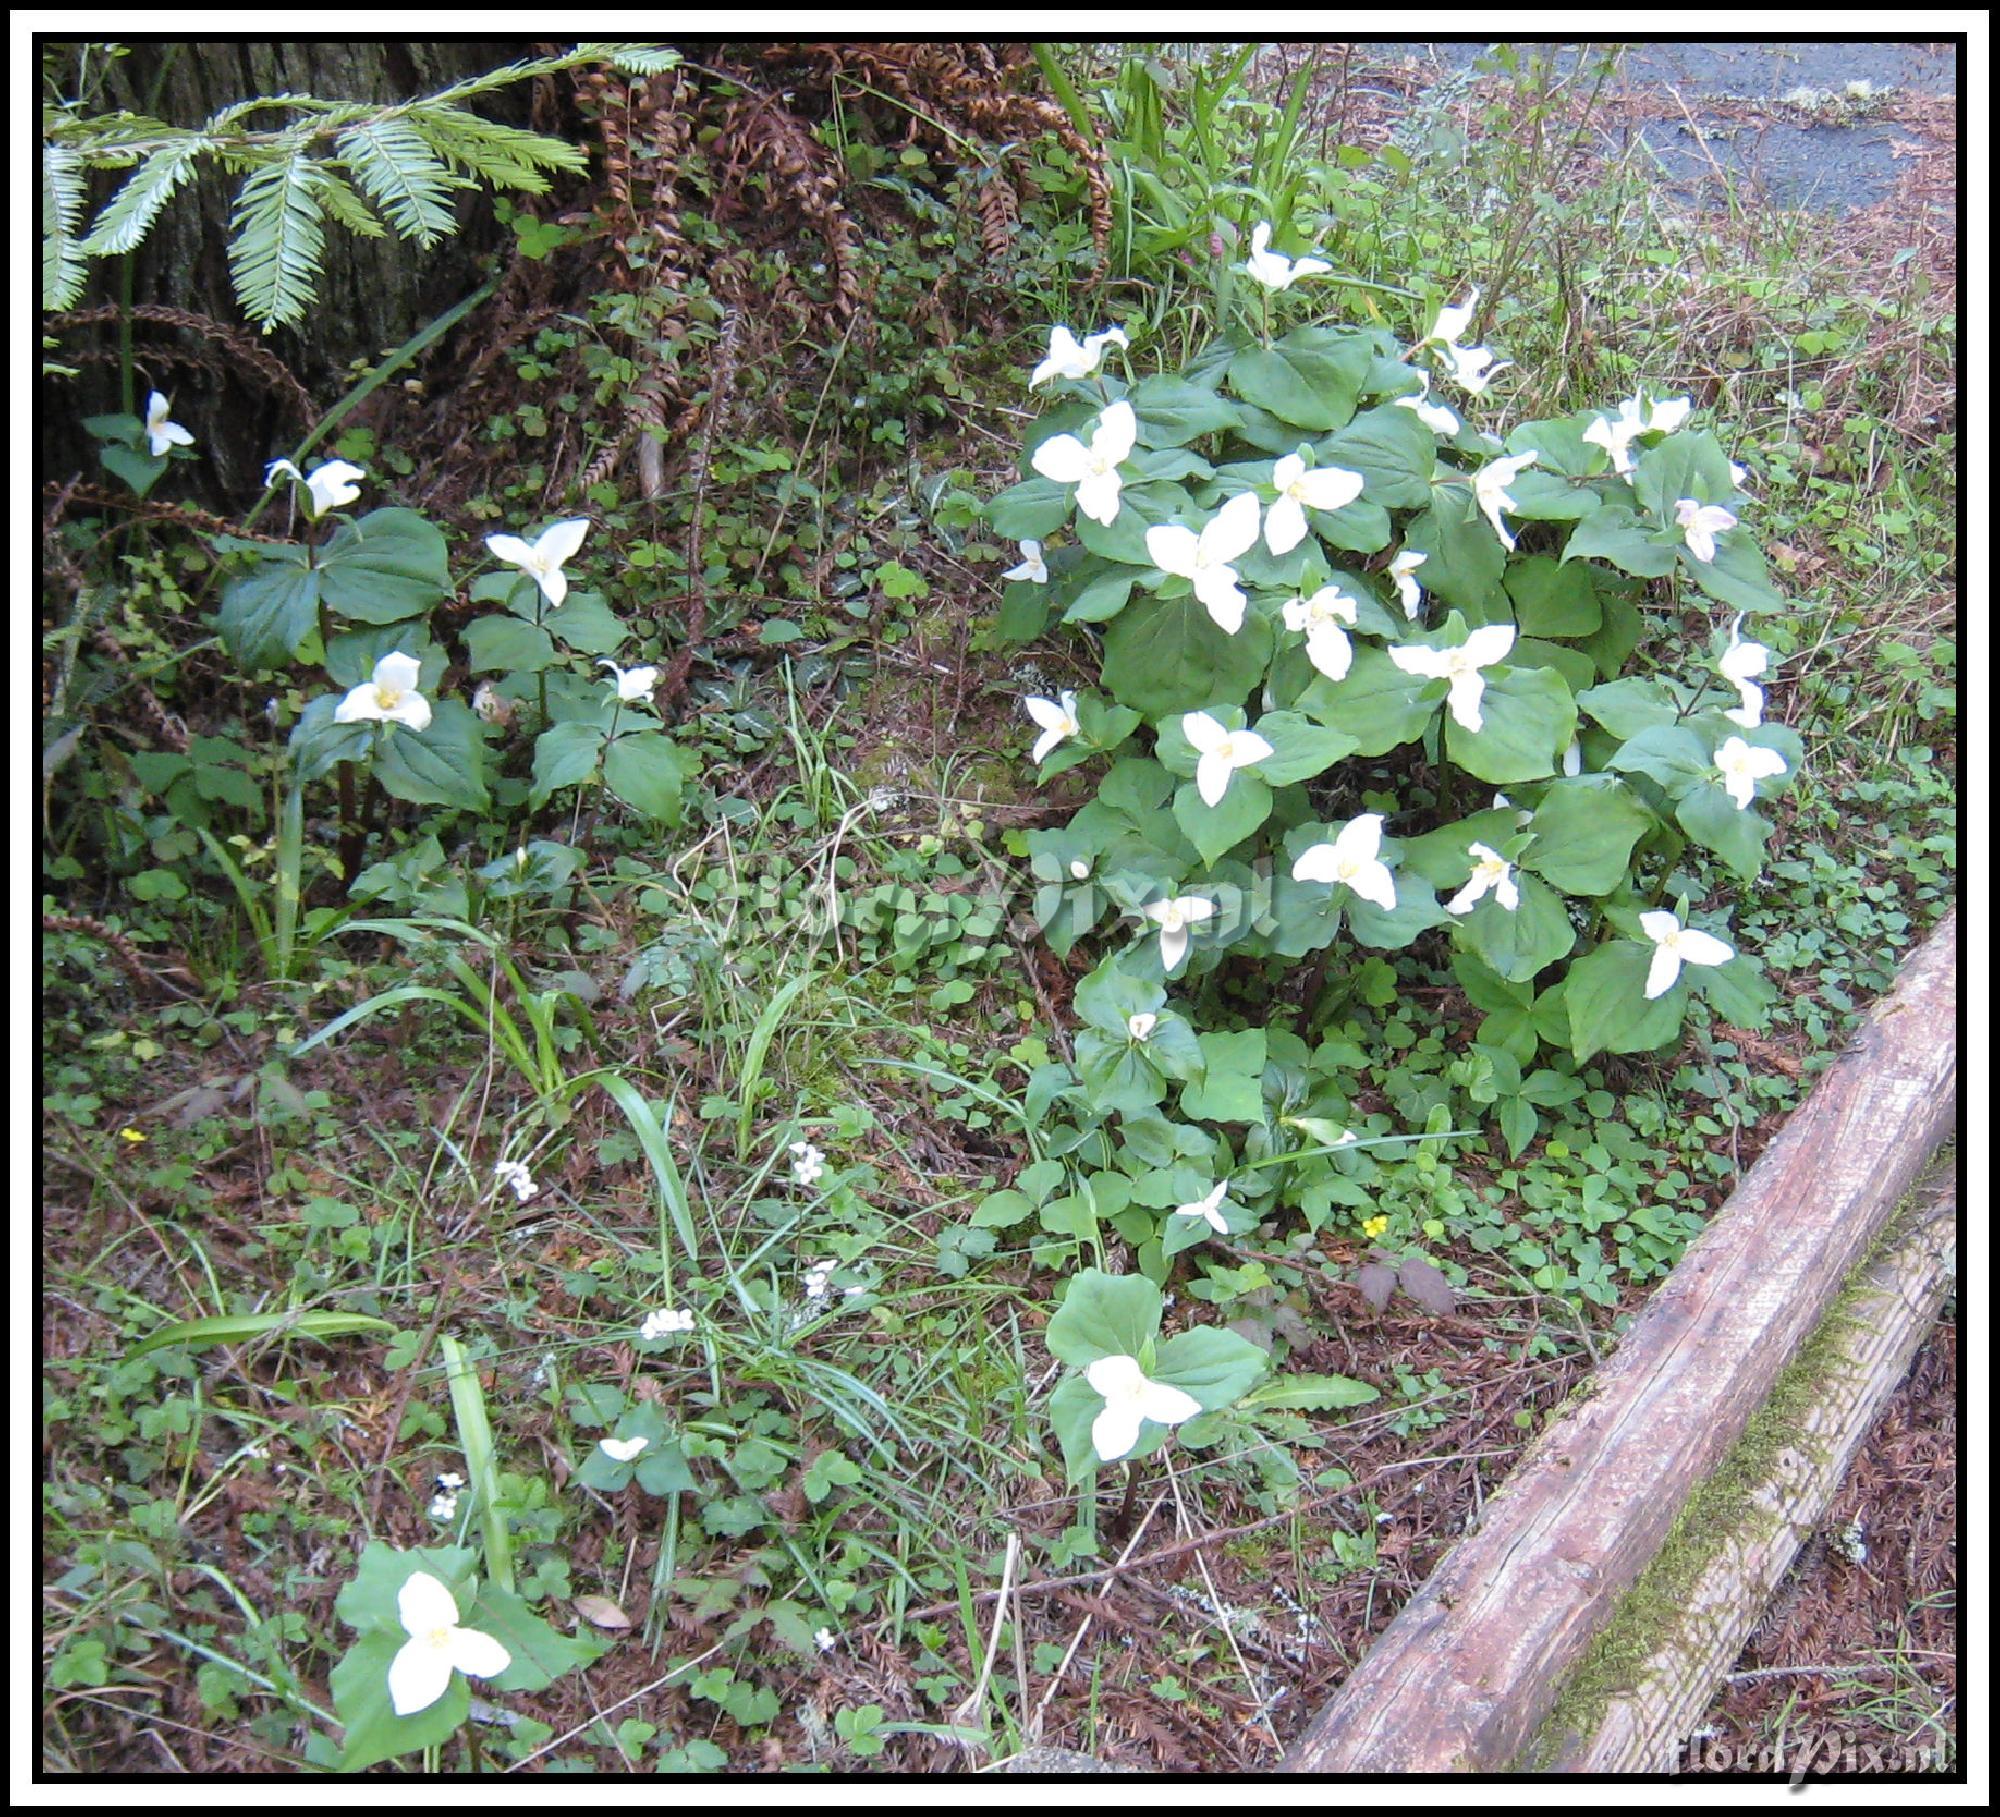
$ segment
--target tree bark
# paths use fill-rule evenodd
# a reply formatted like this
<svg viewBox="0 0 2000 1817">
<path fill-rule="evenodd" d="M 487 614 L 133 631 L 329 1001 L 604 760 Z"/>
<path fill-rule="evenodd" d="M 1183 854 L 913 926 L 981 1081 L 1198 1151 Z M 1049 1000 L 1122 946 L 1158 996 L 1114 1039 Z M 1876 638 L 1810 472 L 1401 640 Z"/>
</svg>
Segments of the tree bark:
<svg viewBox="0 0 2000 1817">
<path fill-rule="evenodd" d="M 366 240 L 329 221 L 315 308 L 295 326 L 263 334 L 246 322 L 230 282 L 226 253 L 231 203 L 242 179 L 209 162 L 169 203 L 138 250 L 128 259 L 96 259 L 79 311 L 133 304 L 189 312 L 236 331 L 237 343 L 195 327 L 139 320 L 133 334 L 138 405 L 152 388 L 172 398 L 175 419 L 196 433 L 204 462 L 175 471 L 176 497 L 199 495 L 221 510 L 241 509 L 261 488 L 264 463 L 294 445 L 307 423 L 306 399 L 271 378 L 245 350 L 272 356 L 304 387 L 316 414 L 338 401 L 354 361 L 378 359 L 477 286 L 481 258 L 506 241 L 486 191 L 468 189 L 457 198 L 458 233 L 427 250 L 390 233 Z M 111 67 L 93 109 L 144 112 L 176 126 L 196 126 L 225 106 L 255 97 L 295 93 L 322 99 L 390 102 L 411 99 L 535 53 L 530 40 L 184 42 L 139 40 Z M 79 418 L 122 409 L 117 321 L 97 319 L 65 326 L 58 319 L 59 359 L 82 367 L 76 380 L 45 382 L 44 474 L 97 478 L 94 445 L 75 427 Z M 527 125 L 529 84 L 479 98 L 476 110 L 509 124 Z M 93 213 L 131 172 L 98 173 L 90 187 Z M 271 129 L 289 116 L 276 108 L 248 116 L 249 130 Z"/>
</svg>

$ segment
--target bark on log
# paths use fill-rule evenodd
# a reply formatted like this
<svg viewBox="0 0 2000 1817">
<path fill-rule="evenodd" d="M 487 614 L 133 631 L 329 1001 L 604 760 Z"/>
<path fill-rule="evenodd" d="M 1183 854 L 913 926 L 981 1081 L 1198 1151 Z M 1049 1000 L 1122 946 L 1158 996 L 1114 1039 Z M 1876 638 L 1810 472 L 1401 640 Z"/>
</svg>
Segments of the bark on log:
<svg viewBox="0 0 2000 1817">
<path fill-rule="evenodd" d="M 1632 1676 L 1631 1689 L 1609 1698 L 1589 1721 L 1587 1733 L 1547 1737 L 1559 1771 L 1590 1775 L 1672 1773 L 1681 1765 L 1681 1748 L 1752 1633 L 1802 1544 L 1821 1522 L 1858 1448 L 1873 1427 L 1952 1288 L 1957 1223 L 1955 1195 L 1947 1179 L 1943 1196 L 1919 1192 L 1897 1236 L 1867 1269 L 1861 1289 L 1840 1307 L 1841 1324 L 1796 1442 L 1779 1453 L 1765 1479 L 1745 1497 L 1751 1519 L 1725 1535 L 1685 1598 L 1669 1633 Z"/>
<path fill-rule="evenodd" d="M 1850 1270 L 1875 1241 L 1956 1117 L 1956 913 L 1949 915 L 1905 966 L 1901 977 L 1644 1309 L 1585 1401 L 1546 1434 L 1487 1507 L 1483 1524 L 1455 1548 L 1294 1746 L 1283 1770 L 1308 1774 L 1506 1772 L 1550 1712 L 1562 1679 L 1655 1555 L 1691 1489 L 1726 1455 L 1806 1337 L 1818 1326 Z"/>
</svg>

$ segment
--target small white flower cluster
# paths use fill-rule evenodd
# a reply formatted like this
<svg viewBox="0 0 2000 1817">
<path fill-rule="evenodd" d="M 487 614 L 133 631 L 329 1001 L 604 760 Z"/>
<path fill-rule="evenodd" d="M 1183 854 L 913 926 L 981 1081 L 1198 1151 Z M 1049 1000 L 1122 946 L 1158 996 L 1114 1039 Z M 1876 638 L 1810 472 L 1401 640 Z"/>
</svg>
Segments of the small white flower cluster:
<svg viewBox="0 0 2000 1817">
<path fill-rule="evenodd" d="M 833 1274 L 840 1265 L 837 1260 L 827 1259 L 807 1265 L 802 1282 L 803 1291 L 808 1301 L 821 1302 L 829 1298 Z M 855 1284 L 844 1287 L 842 1291 L 844 1297 L 853 1298 L 868 1291 L 864 1285 Z"/>
<path fill-rule="evenodd" d="M 650 1312 L 639 1327 L 638 1335 L 642 1340 L 653 1341 L 670 1335 L 691 1333 L 694 1328 L 694 1315 L 689 1309 L 663 1309 Z"/>
<path fill-rule="evenodd" d="M 803 1187 L 811 1187 L 821 1178 L 825 1170 L 825 1158 L 822 1152 L 808 1142 L 802 1140 L 791 1143 L 788 1150 L 792 1157 L 791 1173 L 793 1184 Z"/>
<path fill-rule="evenodd" d="M 434 1478 L 434 1494 L 428 1510 L 431 1519 L 443 1522 L 455 1518 L 460 1491 L 464 1486 L 464 1478 L 456 1472 L 442 1472 Z"/>
<path fill-rule="evenodd" d="M 541 1189 L 533 1179 L 526 1165 L 519 1162 L 503 1160 L 495 1165 L 494 1174 L 497 1186 L 511 1189 L 519 1203 L 526 1204 L 537 1196 Z"/>
</svg>

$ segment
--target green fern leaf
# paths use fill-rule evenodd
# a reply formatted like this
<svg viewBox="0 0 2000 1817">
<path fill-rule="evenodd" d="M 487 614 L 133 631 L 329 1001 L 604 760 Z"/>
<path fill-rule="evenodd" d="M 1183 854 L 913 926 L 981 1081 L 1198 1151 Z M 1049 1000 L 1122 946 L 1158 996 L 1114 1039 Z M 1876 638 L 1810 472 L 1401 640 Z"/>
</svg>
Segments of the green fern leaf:
<svg viewBox="0 0 2000 1817">
<path fill-rule="evenodd" d="M 239 190 L 232 213 L 228 260 L 235 291 L 249 318 L 268 327 L 294 323 L 310 304 L 324 246 L 320 197 L 326 175 L 301 147 L 250 174 Z"/>
<path fill-rule="evenodd" d="M 164 205 L 193 170 L 206 141 L 191 134 L 182 141 L 151 153 L 102 211 L 79 251 L 91 257 L 130 252 L 140 245 Z"/>
<path fill-rule="evenodd" d="M 61 310 L 73 306 L 82 292 L 88 268 L 76 241 L 85 203 L 80 154 L 67 147 L 44 144 L 42 159 L 42 300 L 44 308 Z"/>
<path fill-rule="evenodd" d="M 405 120 L 390 118 L 364 122 L 339 135 L 336 149 L 363 189 L 404 239 L 415 240 L 426 248 L 456 230 L 449 192 L 471 186 L 440 163 L 418 133 Z"/>
</svg>

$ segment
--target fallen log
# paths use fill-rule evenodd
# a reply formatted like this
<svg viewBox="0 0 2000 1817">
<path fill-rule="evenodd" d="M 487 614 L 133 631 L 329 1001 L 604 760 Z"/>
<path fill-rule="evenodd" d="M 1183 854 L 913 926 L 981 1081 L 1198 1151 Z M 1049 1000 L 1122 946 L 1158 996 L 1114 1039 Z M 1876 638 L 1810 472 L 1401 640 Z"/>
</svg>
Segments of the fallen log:
<svg viewBox="0 0 2000 1817">
<path fill-rule="evenodd" d="M 1937 928 L 1646 1306 L 1580 1403 L 1549 1428 L 1486 1507 L 1482 1523 L 1451 1552 L 1292 1747 L 1282 1770 L 1301 1774 L 1508 1772 L 1551 1712 L 1562 1682 L 1657 1553 L 1690 1494 L 1723 1460 L 1839 1293 L 1851 1269 L 1873 1248 L 1927 1160 L 1952 1130 L 1956 1114 L 1956 913 Z"/>
</svg>

